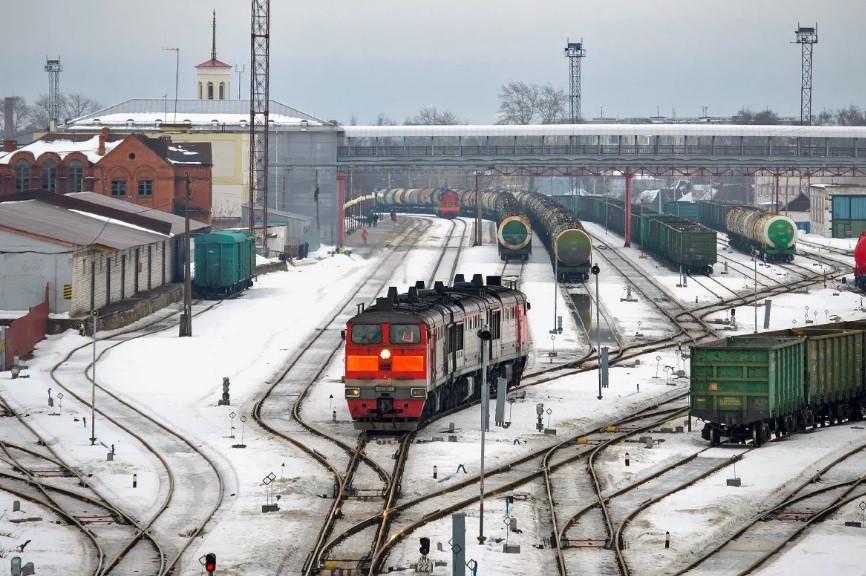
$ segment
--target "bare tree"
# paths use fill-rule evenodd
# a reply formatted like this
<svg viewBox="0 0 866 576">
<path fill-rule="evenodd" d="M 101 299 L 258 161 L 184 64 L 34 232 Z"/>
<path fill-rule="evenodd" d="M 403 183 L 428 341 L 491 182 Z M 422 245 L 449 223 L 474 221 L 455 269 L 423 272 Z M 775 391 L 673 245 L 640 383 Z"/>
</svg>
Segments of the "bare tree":
<svg viewBox="0 0 866 576">
<path fill-rule="evenodd" d="M 840 126 L 861 126 L 866 125 L 866 115 L 864 115 L 864 111 L 858 106 L 851 104 L 850 106 L 837 110 L 835 116 L 836 124 Z"/>
<path fill-rule="evenodd" d="M 566 108 L 568 99 L 563 89 L 557 89 L 548 84 L 540 87 L 537 104 L 539 120 L 541 124 L 552 124 L 559 123 L 565 120 L 566 116 Z"/>
<path fill-rule="evenodd" d="M 529 124 L 537 122 L 544 124 L 558 123 L 564 120 L 566 113 L 567 97 L 564 91 L 549 84 L 545 85 L 529 84 L 518 81 L 513 81 L 502 86 L 499 97 L 500 101 L 498 124 Z"/>
<path fill-rule="evenodd" d="M 379 113 L 378 117 L 376 121 L 375 125 L 380 126 L 397 126 L 398 122 L 388 117 L 383 113 Z"/>
<path fill-rule="evenodd" d="M 9 131 L 12 135 L 29 131 L 31 110 L 24 99 L 20 97 L 12 97 L 12 125 Z M 0 132 L 5 134 L 6 130 L 5 121 L 5 113 L 0 114 Z"/>
<path fill-rule="evenodd" d="M 35 130 L 47 130 L 49 125 L 50 116 L 49 111 L 49 98 L 47 94 L 43 94 L 38 97 L 30 107 L 30 114 L 29 119 L 30 127 Z"/>
<path fill-rule="evenodd" d="M 455 114 L 449 111 L 445 110 L 440 111 L 436 106 L 431 105 L 421 109 L 414 117 L 405 119 L 404 125 L 457 125 L 466 123 Z"/>
<path fill-rule="evenodd" d="M 72 93 L 61 97 L 61 112 L 64 119 L 74 119 L 97 111 L 102 108 L 102 104 L 98 101 L 83 94 L 79 93 Z"/>
<path fill-rule="evenodd" d="M 780 123 L 780 118 L 778 114 L 768 108 L 760 112 L 754 113 L 748 108 L 743 108 L 733 116 L 731 120 L 733 124 L 752 125 L 776 125 Z"/>
<path fill-rule="evenodd" d="M 500 103 L 498 124 L 516 124 L 523 125 L 532 123 L 535 116 L 539 97 L 539 89 L 537 85 L 529 85 L 520 81 L 512 81 L 502 86 L 499 96 Z"/>
</svg>

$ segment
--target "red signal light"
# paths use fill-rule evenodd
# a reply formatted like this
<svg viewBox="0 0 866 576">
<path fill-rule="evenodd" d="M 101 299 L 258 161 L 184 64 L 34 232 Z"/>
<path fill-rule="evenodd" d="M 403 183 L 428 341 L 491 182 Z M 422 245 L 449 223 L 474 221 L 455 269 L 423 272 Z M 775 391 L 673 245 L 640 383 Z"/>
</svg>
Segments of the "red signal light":
<svg viewBox="0 0 866 576">
<path fill-rule="evenodd" d="M 216 568 L 216 555 L 213 553 L 207 553 L 205 557 L 205 569 L 208 574 L 213 574 Z"/>
</svg>

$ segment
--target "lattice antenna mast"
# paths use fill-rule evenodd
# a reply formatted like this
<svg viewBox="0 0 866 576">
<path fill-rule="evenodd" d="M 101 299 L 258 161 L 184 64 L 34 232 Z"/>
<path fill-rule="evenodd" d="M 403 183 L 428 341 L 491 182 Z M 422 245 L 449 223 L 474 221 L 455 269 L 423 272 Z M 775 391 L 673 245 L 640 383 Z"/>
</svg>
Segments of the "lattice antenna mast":
<svg viewBox="0 0 866 576">
<path fill-rule="evenodd" d="M 581 59 L 586 56 L 586 52 L 582 45 L 582 40 L 574 43 L 567 41 L 567 45 L 564 51 L 565 55 L 569 60 L 570 68 L 570 89 L 569 112 L 569 119 L 572 124 L 577 123 L 581 117 Z"/>
<path fill-rule="evenodd" d="M 812 81 L 813 45 L 818 42 L 817 23 L 814 28 L 810 27 L 803 27 L 798 24 L 798 28 L 795 32 L 796 39 L 795 43 L 801 44 L 802 48 L 802 69 L 801 92 L 801 115 L 800 119 L 801 125 L 812 125 Z"/>
<path fill-rule="evenodd" d="M 52 59 L 46 58 L 46 64 L 44 69 L 49 75 L 49 82 L 48 105 L 49 119 L 55 122 L 59 119 L 60 111 L 59 75 L 63 68 L 60 62 L 60 58 L 58 55 L 57 59 Z"/>
<path fill-rule="evenodd" d="M 269 80 L 269 40 L 270 20 L 269 16 L 270 0 L 252 0 L 251 27 L 250 113 L 250 145 L 249 178 L 250 232 L 253 232 L 255 216 L 253 208 L 256 201 L 262 202 L 262 223 L 263 229 L 262 242 L 264 255 L 268 256 L 267 243 L 268 177 Z"/>
</svg>

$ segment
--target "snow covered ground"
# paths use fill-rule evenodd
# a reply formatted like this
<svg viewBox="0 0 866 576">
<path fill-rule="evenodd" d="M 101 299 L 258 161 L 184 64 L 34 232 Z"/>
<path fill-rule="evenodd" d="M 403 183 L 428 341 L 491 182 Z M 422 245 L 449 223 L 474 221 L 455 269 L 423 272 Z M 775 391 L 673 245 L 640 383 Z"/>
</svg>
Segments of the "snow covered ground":
<svg viewBox="0 0 866 576">
<path fill-rule="evenodd" d="M 185 557 L 178 575 L 200 574 L 198 557 L 216 551 L 220 574 L 266 575 L 297 572 L 331 503 L 329 474 L 294 448 L 270 437 L 248 417 L 254 402 L 293 351 L 312 331 L 331 327 L 320 324 L 352 286 L 381 263 L 378 256 L 330 255 L 326 247 L 282 273 L 264 275 L 239 299 L 225 301 L 194 318 L 192 338 L 178 338 L 175 328 L 113 348 L 98 365 L 97 382 L 195 441 L 219 464 L 227 481 L 227 503 Z M 629 557 L 641 575 L 711 544 L 716 530 L 763 506 L 773 494 L 832 455 L 866 439 L 863 427 L 844 425 L 767 446 L 736 464 L 744 486 L 727 487 L 725 471 L 651 508 L 641 519 L 643 533 L 634 535 Z M 689 388 L 687 378 L 673 378 L 663 367 L 689 368 L 672 349 L 644 356 L 638 366 L 611 368 L 610 384 L 599 401 L 596 372 L 573 375 L 531 388 L 525 397 L 509 407 L 510 428 L 491 427 L 485 443 L 488 468 L 588 429 Z M 30 424 L 48 438 L 67 463 L 93 476 L 93 485 L 137 516 L 152 508 L 160 476 L 159 466 L 129 437 L 97 415 L 97 446 L 90 446 L 89 430 L 80 423 L 91 411 L 70 397 L 63 402 L 60 418 L 48 416 L 47 389 L 54 385 L 47 371 L 71 349 L 90 341 L 71 331 L 41 342 L 28 366 L 29 379 L 12 380 L 9 372 L 0 373 L 0 395 L 13 408 L 28 415 Z M 520 285 L 531 301 L 530 330 L 536 351 L 528 371 L 583 356 L 589 344 L 578 332 L 561 289 L 556 291 L 558 314 L 564 317 L 563 333 L 551 342 L 549 331 L 555 319 L 553 273 L 543 246 L 536 244 Z M 533 497 L 516 503 L 513 509 L 523 533 L 510 535 L 510 543 L 522 545 L 521 556 L 503 555 L 501 544 L 477 545 L 478 506 L 466 508 L 468 556 L 479 562 L 478 574 L 532 575 L 555 570 L 551 551 L 535 549 L 548 513 L 540 482 L 522 490 Z M 459 463 L 472 475 L 479 470 L 479 412 L 477 406 L 447 418 L 457 429 L 458 442 L 428 442 L 413 446 L 402 483 L 405 498 L 463 479 L 456 472 Z M 761 574 L 793 574 L 831 569 L 864 574 L 866 529 L 844 528 L 844 521 L 861 515 L 853 505 L 811 532 Z M 43 523 L 11 524 L 12 495 L 0 494 L 0 550 L 36 564 L 37 573 L 76 574 L 75 533 L 48 522 L 51 516 L 42 509 Z M 846 320 L 865 317 L 861 295 L 832 285 L 773 299 L 770 329 L 789 327 L 805 320 L 805 307 L 819 311 L 818 324 L 835 314 Z M 305 406 L 305 418 L 341 433 L 352 434 L 340 381 L 343 360 L 338 354 Z M 622 302 L 623 279 L 602 272 L 598 280 L 602 304 L 625 335 L 640 331 L 654 338 L 655 321 L 646 302 Z M 434 543 L 431 558 L 450 561 L 450 553 L 435 549 L 451 537 L 450 521 L 441 520 L 398 545 L 385 566 L 405 566 L 417 560 L 417 537 L 428 536 Z M 698 281 L 677 289 L 678 274 L 640 257 L 639 248 L 624 251 L 651 271 L 683 302 L 712 298 Z M 464 249 L 459 273 L 497 274 L 501 267 L 494 244 Z M 426 254 L 411 254 L 393 283 L 403 290 L 430 270 Z M 504 500 L 500 497 L 485 504 L 485 526 L 489 536 L 504 537 Z M 634 450 L 633 460 L 650 469 L 671 456 L 670 450 Z M 537 402 L 545 405 L 544 425 L 557 429 L 557 437 L 537 433 L 535 427 Z M 740 333 L 753 332 L 751 306 L 737 312 Z M 750 292 L 753 285 L 741 274 L 726 280 L 732 291 Z M 231 380 L 231 406 L 217 406 L 224 376 Z M 614 484 L 628 472 L 614 462 L 604 471 Z M 279 494 L 280 512 L 261 514 L 261 505 Z M 427 235 L 443 237 L 448 222 L 435 219 Z M 424 441 L 440 434 L 447 423 L 438 423 L 419 435 Z M 701 443 L 698 424 L 680 445 Z M 727 255 L 751 269 L 752 260 L 735 252 Z M 671 531 L 673 545 L 666 551 L 659 538 Z M 105 446 L 116 446 L 115 461 L 107 463 Z M 268 489 L 261 480 L 271 472 L 278 478 Z M 30 543 L 21 555 L 11 549 L 29 538 Z M 243 433 L 246 449 L 231 449 Z M 621 240 L 611 236 L 610 246 L 619 249 Z M 438 466 L 438 479 L 432 479 L 432 466 Z M 337 411 L 337 424 L 331 423 L 332 409 Z M 559 354 L 553 359 L 548 353 L 554 346 Z"/>
</svg>

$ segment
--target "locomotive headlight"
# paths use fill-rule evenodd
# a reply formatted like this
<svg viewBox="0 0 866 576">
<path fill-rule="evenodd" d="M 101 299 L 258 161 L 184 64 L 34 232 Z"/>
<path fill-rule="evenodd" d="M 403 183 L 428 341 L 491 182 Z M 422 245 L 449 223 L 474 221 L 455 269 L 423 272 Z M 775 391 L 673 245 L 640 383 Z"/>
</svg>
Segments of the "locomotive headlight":
<svg viewBox="0 0 866 576">
<path fill-rule="evenodd" d="M 410 393 L 411 397 L 416 398 L 422 398 L 426 397 L 426 388 L 416 387 L 412 387 Z"/>
<path fill-rule="evenodd" d="M 380 353 L 380 358 L 383 360 L 387 360 L 391 358 L 391 354 L 390 350 L 386 349 L 383 349 Z"/>
<path fill-rule="evenodd" d="M 350 398 L 355 398 L 360 396 L 360 388 L 345 388 L 345 397 Z"/>
</svg>

